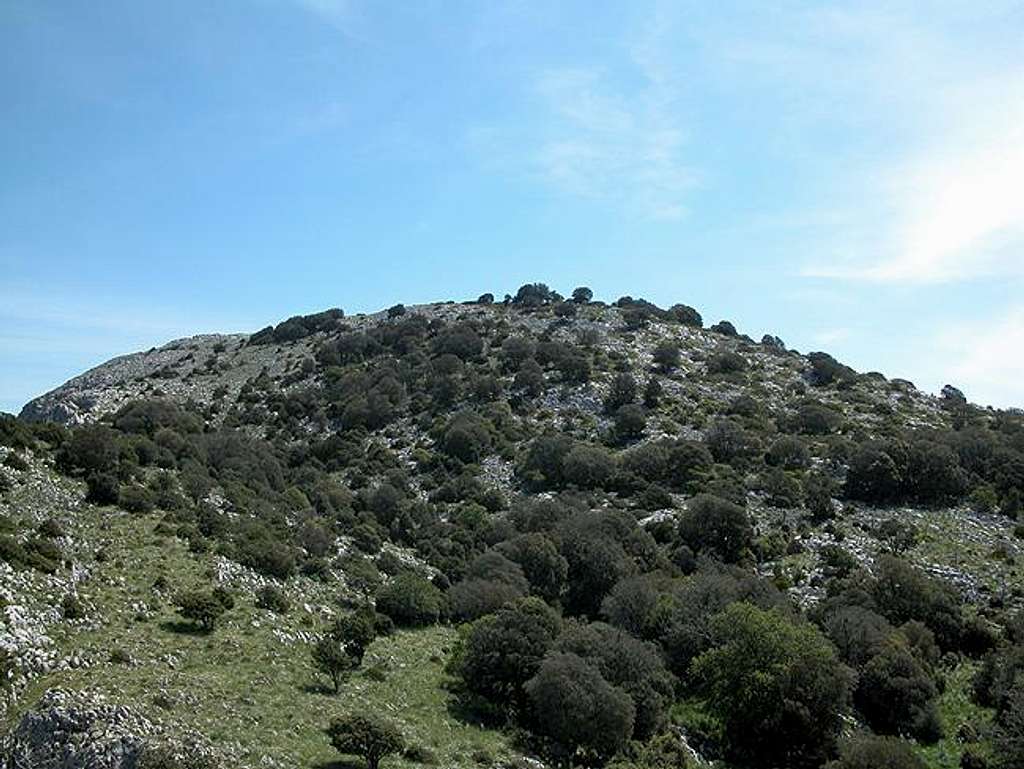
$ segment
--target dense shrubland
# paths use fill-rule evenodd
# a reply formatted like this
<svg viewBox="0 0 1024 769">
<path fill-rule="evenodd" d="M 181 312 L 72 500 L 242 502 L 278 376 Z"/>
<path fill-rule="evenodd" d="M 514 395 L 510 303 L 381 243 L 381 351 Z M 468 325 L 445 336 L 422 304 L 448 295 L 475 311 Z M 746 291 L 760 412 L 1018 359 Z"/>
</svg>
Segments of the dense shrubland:
<svg viewBox="0 0 1024 769">
<path fill-rule="evenodd" d="M 802 358 L 773 336 L 757 344 L 723 320 L 704 333 L 700 313 L 682 304 L 663 310 L 641 299 L 618 299 L 613 330 L 573 326 L 608 310 L 583 286 L 566 299 L 543 284 L 528 284 L 498 304 L 486 294 L 476 304 L 494 309 L 449 320 L 396 305 L 376 324 L 354 323 L 339 310 L 294 318 L 249 337 L 249 346 L 312 344 L 286 382 L 261 373 L 245 383 L 233 404 L 203 405 L 156 397 L 133 401 L 94 424 L 68 429 L 0 418 L 0 441 L 14 470 L 25 454 L 50 455 L 61 472 L 84 483 L 88 500 L 142 516 L 157 511 L 163 527 L 198 553 L 214 552 L 281 581 L 298 573 L 327 582 L 339 571 L 366 599 L 321 635 L 309 655 L 334 689 L 361 664 L 367 646 L 391 628 L 457 622 L 461 637 L 448 662 L 452 693 L 465 713 L 516 732 L 525 745 L 558 762 L 654 767 L 688 765 L 673 724 L 706 756 L 744 767 L 920 767 L 913 745 L 934 743 L 945 735 L 936 707 L 950 666 L 963 659 L 979 660 L 974 699 L 996 712 L 992 733 L 980 736 L 997 768 L 1024 765 L 1024 629 L 1004 606 L 969 605 L 961 593 L 904 557 L 916 542 L 912 528 L 895 517 L 877 530 L 889 552 L 866 564 L 835 542 L 822 551 L 821 601 L 800 605 L 765 565 L 798 550 L 800 533 L 844 514 L 842 504 L 956 506 L 1016 518 L 1024 489 L 1024 414 L 981 410 L 946 392 L 929 421 L 900 418 L 897 386 L 855 372 L 822 352 Z M 22 532 L 0 518 L 0 558 L 16 568 L 52 571 L 62 562 L 58 530 Z M 327 732 L 340 750 L 376 760 L 402 748 L 393 726 L 355 717 L 333 721 Z M 201 586 L 175 597 L 181 617 L 214 634 L 230 598 Z M 629 356 L 599 341 L 603 333 L 630 340 L 650 332 L 660 328 L 646 356 Z M 764 386 L 765 356 L 784 362 L 792 374 L 769 399 Z M 795 521 L 771 528 L 758 521 L 752 506 L 794 512 Z M 551 414 L 552 403 L 588 391 L 594 406 Z M 268 588 L 257 600 L 268 611 L 288 613 L 288 598 Z M 694 354 L 684 342 L 689 333 L 709 342 Z M 844 733 L 844 719 L 853 716 L 859 733 Z M 704 384 L 731 395 L 711 399 Z M 394 556 L 395 545 L 416 559 Z"/>
</svg>

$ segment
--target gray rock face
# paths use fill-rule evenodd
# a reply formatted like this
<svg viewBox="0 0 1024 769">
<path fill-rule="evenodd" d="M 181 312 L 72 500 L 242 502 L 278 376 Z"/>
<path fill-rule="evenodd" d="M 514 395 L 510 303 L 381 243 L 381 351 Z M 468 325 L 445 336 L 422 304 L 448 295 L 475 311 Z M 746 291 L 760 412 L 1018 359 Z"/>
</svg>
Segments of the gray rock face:
<svg viewBox="0 0 1024 769">
<path fill-rule="evenodd" d="M 0 744 L 0 765 L 16 769 L 136 769 L 147 738 L 155 730 L 150 722 L 127 707 L 109 704 L 100 696 L 54 689 L 45 693 L 35 709 L 25 714 L 16 728 Z"/>
<path fill-rule="evenodd" d="M 161 759 L 173 760 L 175 766 L 186 766 L 196 769 L 216 769 L 225 763 L 198 734 L 189 732 L 172 740 L 168 738 L 165 727 L 148 719 L 130 707 L 111 702 L 98 692 L 51 689 L 44 694 L 35 708 L 25 714 L 14 730 L 0 740 L 0 768 L 5 769 L 137 769 L 152 752 Z"/>
<path fill-rule="evenodd" d="M 150 382 L 160 382 L 166 390 L 187 397 L 194 397 L 202 388 L 196 384 L 168 381 L 172 374 L 174 379 L 190 374 L 211 358 L 216 359 L 215 349 L 236 348 L 246 337 L 242 335 L 202 335 L 171 342 L 159 348 L 117 357 L 74 378 L 57 388 L 31 401 L 21 410 L 20 418 L 30 421 L 52 421 L 67 425 L 84 424 L 116 409 L 127 400 L 142 396 Z"/>
</svg>

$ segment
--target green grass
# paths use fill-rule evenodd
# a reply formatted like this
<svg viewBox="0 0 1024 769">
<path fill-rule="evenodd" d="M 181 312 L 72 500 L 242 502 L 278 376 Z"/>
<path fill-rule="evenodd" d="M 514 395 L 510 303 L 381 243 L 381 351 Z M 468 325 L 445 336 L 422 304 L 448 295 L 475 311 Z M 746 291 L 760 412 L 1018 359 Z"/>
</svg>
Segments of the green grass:
<svg viewBox="0 0 1024 769">
<path fill-rule="evenodd" d="M 944 738 L 934 745 L 918 747 L 918 751 L 930 769 L 959 769 L 960 759 L 965 746 L 957 740 L 957 734 L 960 727 L 967 723 L 981 730 L 991 722 L 992 715 L 990 710 L 980 707 L 972 702 L 970 696 L 973 678 L 978 668 L 978 663 L 966 662 L 959 665 L 947 675 L 947 684 L 945 690 L 939 699 L 938 706 L 944 732 Z"/>
<path fill-rule="evenodd" d="M 97 630 L 83 631 L 61 624 L 52 635 L 64 652 L 81 651 L 95 664 L 83 669 L 54 673 L 34 682 L 21 701 L 21 708 L 29 707 L 45 689 L 56 686 L 101 691 L 117 702 L 131 705 L 153 719 L 197 730 L 214 744 L 228 747 L 246 764 L 258 766 L 267 758 L 287 767 L 327 767 L 340 758 L 322 731 L 332 715 L 346 711 L 375 712 L 394 721 L 402 730 L 408 744 L 430 749 L 442 766 L 476 766 L 483 757 L 503 758 L 511 755 L 505 736 L 461 721 L 449 713 L 443 668 L 456 631 L 443 627 L 401 631 L 376 641 L 368 651 L 362 668 L 343 685 L 338 696 L 325 691 L 326 682 L 311 666 L 308 643 L 277 638 L 273 628 L 289 634 L 316 631 L 327 620 L 318 607 L 331 603 L 337 589 L 301 580 L 307 592 L 293 596 L 293 611 L 283 617 L 255 608 L 251 597 L 239 594 L 236 605 L 208 636 L 183 628 L 171 605 L 155 603 L 152 582 L 162 573 L 176 590 L 207 580 L 213 556 L 194 557 L 179 540 L 154 536 L 155 517 L 139 518 L 82 510 L 76 525 L 79 536 L 107 543 L 108 558 L 80 588 L 80 594 L 104 622 Z M 110 652 L 116 648 L 129 653 L 132 665 L 109 662 Z M 132 604 L 147 602 L 152 610 L 142 622 Z M 412 766 L 406 760 L 392 758 L 388 766 Z M 313 614 L 303 610 L 303 601 L 315 607 Z"/>
</svg>

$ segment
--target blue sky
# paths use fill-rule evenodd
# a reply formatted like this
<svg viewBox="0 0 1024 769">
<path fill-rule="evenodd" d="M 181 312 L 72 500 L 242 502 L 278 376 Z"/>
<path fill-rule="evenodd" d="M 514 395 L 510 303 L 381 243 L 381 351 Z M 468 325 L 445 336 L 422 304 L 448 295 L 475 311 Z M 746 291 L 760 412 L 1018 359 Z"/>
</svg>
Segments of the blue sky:
<svg viewBox="0 0 1024 769">
<path fill-rule="evenodd" d="M 16 412 L 27 399 L 112 356 L 199 332 L 252 330 L 290 315 L 339 305 L 352 314 L 391 305 L 508 292 L 527 281 L 543 281 L 565 292 L 584 283 L 608 301 L 623 295 L 695 305 L 710 323 L 726 317 L 751 336 L 774 333 L 799 350 L 826 349 L 857 368 L 910 379 L 932 392 L 951 381 L 980 403 L 1024 405 L 1024 8 L 1013 2 L 881 2 L 825 3 L 364 2 L 360 0 L 265 0 L 161 3 L 0 0 L 0 410 Z"/>
</svg>

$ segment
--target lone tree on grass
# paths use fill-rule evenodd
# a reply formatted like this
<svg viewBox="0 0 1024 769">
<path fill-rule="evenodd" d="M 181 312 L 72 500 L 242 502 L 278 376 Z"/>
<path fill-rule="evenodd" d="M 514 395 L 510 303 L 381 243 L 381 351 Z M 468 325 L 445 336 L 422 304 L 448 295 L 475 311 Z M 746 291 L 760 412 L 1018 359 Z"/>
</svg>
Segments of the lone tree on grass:
<svg viewBox="0 0 1024 769">
<path fill-rule="evenodd" d="M 338 693 L 341 683 L 351 671 L 357 667 L 359 663 L 345 648 L 344 644 L 330 634 L 326 634 L 313 646 L 311 654 L 313 662 L 316 668 L 331 679 L 334 693 Z"/>
<path fill-rule="evenodd" d="M 223 597 L 216 594 L 212 591 L 192 590 L 180 594 L 176 600 L 179 614 L 184 618 L 195 622 L 205 631 L 209 632 L 213 630 L 217 620 L 228 608 Z"/>
<path fill-rule="evenodd" d="M 339 690 L 340 684 L 351 671 L 359 667 L 362 662 L 366 649 L 375 637 L 375 619 L 372 609 L 362 609 L 349 615 L 337 618 L 329 630 L 314 646 L 311 653 L 315 667 L 331 679 L 335 694 Z"/>
<path fill-rule="evenodd" d="M 388 755 L 400 752 L 404 749 L 404 741 L 400 732 L 396 726 L 375 716 L 351 714 L 337 717 L 332 720 L 326 730 L 333 746 L 342 754 L 357 755 L 364 758 L 368 769 L 377 769 L 382 758 Z"/>
</svg>

